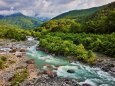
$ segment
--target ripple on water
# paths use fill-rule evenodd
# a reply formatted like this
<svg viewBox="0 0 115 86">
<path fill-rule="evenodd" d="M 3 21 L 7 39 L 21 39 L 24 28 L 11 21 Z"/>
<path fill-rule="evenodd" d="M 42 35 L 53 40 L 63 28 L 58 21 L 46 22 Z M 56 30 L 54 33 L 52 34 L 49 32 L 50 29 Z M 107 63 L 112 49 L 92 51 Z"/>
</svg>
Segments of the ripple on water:
<svg viewBox="0 0 115 86">
<path fill-rule="evenodd" d="M 115 86 L 115 78 L 110 75 L 107 73 L 102 71 L 101 69 L 97 68 L 92 68 L 83 64 L 79 63 L 80 62 L 74 63 L 70 63 L 67 61 L 60 58 L 59 59 L 57 58 L 52 57 L 54 56 L 49 55 L 44 52 L 40 51 L 36 51 L 35 47 L 37 46 L 33 46 L 29 48 L 27 53 L 30 57 L 31 55 L 31 58 L 35 59 L 37 63 L 37 65 L 41 65 L 42 63 L 43 67 L 42 67 L 43 69 L 44 65 L 48 63 L 48 64 L 55 65 L 63 65 L 59 67 L 57 71 L 57 75 L 60 77 L 65 77 L 78 79 L 80 80 L 80 84 L 87 83 L 92 85 L 93 86 Z M 68 73 L 67 70 L 73 70 L 76 72 L 74 73 Z"/>
</svg>

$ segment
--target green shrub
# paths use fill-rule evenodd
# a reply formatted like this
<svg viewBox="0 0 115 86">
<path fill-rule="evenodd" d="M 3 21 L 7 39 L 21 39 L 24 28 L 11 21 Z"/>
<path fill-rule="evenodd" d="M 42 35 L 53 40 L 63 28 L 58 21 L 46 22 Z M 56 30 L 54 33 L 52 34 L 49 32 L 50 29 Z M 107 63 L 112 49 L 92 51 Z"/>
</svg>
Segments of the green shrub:
<svg viewBox="0 0 115 86">
<path fill-rule="evenodd" d="M 3 61 L 7 61 L 7 57 L 5 56 L 1 56 L 0 59 Z"/>
<path fill-rule="evenodd" d="M 12 79 L 11 80 L 11 86 L 19 86 L 20 83 L 25 80 L 28 76 L 28 71 L 29 70 L 25 69 L 21 72 L 16 72 L 16 73 Z"/>
<path fill-rule="evenodd" d="M 90 49 L 88 52 L 88 57 L 87 61 L 88 63 L 93 65 L 94 63 L 95 65 L 96 60 L 96 56 Z"/>
<path fill-rule="evenodd" d="M 1 69 L 5 68 L 4 61 L 0 60 L 0 69 Z"/>
</svg>

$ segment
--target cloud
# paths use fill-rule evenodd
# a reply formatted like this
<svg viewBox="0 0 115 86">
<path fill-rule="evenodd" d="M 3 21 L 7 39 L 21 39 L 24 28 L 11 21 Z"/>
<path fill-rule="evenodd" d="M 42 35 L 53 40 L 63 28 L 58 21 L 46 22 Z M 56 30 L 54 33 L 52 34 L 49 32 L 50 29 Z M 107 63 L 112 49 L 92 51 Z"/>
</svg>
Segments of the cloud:
<svg viewBox="0 0 115 86">
<path fill-rule="evenodd" d="M 6 14 L 4 15 L 11 14 L 16 12 L 20 12 L 26 15 L 30 16 L 34 16 L 36 15 L 46 17 L 53 17 L 62 13 L 66 12 L 70 10 L 78 9 L 82 9 L 98 6 L 103 5 L 111 2 L 115 0 L 0 0 L 0 14 Z"/>
</svg>

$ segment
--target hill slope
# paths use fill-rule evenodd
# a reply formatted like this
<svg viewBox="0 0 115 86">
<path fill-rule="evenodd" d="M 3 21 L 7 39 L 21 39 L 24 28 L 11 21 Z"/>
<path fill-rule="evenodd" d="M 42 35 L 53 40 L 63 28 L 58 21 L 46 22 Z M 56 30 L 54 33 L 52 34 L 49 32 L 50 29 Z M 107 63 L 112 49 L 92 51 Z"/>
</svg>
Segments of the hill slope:
<svg viewBox="0 0 115 86">
<path fill-rule="evenodd" d="M 53 18 L 54 19 L 68 18 L 69 19 L 77 19 L 78 21 L 82 21 L 87 18 L 87 17 L 92 15 L 92 14 L 96 12 L 100 9 L 102 8 L 100 7 L 95 7 L 93 8 L 80 10 L 75 10 L 67 12 Z"/>
<path fill-rule="evenodd" d="M 102 7 L 104 8 L 100 10 L 95 13 L 89 17 L 88 21 L 87 21 L 85 26 L 87 27 L 87 32 L 100 33 L 110 33 L 115 32 L 115 2 L 113 2 L 111 3 Z"/>
<path fill-rule="evenodd" d="M 0 18 L 0 22 L 1 24 L 5 23 L 18 26 L 19 27 L 25 29 L 31 29 L 36 27 L 42 24 L 43 23 L 39 20 L 38 19 L 29 17 L 24 15 L 20 13 L 17 13 L 15 14 L 10 15 L 6 16 L 2 16 L 1 14 Z"/>
<path fill-rule="evenodd" d="M 110 11 L 115 11 L 115 2 L 113 2 L 111 3 L 103 6 L 91 8 L 90 9 L 76 10 L 70 11 L 62 14 L 53 18 L 54 19 L 60 19 L 64 18 L 69 19 L 75 19 L 81 22 L 82 21 L 86 22 L 84 21 L 86 20 L 87 21 L 91 19 L 96 19 L 96 20 L 101 18 L 103 16 L 108 16 L 110 13 Z"/>
<path fill-rule="evenodd" d="M 94 20 L 100 19 L 100 18 L 109 16 L 112 11 L 115 11 L 115 2 L 113 2 L 109 4 L 103 6 L 102 9 L 99 10 L 90 16 L 90 19 L 96 19 Z"/>
</svg>

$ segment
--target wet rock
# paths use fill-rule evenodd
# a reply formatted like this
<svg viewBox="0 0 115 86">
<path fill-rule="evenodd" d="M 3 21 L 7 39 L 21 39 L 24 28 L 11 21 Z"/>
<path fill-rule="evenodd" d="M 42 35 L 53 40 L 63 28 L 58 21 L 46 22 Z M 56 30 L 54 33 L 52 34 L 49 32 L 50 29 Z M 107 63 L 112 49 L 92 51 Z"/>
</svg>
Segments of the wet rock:
<svg viewBox="0 0 115 86">
<path fill-rule="evenodd" d="M 21 47 L 20 52 L 26 52 L 26 49 L 22 48 Z"/>
<path fill-rule="evenodd" d="M 68 73 L 75 73 L 75 71 L 71 69 L 67 70 Z"/>
<path fill-rule="evenodd" d="M 110 69 L 112 70 L 111 71 L 115 73 L 115 67 Z"/>
<path fill-rule="evenodd" d="M 48 69 L 52 69 L 53 67 L 51 65 L 47 64 L 45 65 Z"/>
<path fill-rule="evenodd" d="M 21 86 L 80 86 L 77 81 L 78 80 L 75 80 L 64 78 L 52 77 L 54 78 L 48 77 L 48 76 L 44 74 L 45 75 L 40 75 L 38 78 L 26 83 L 23 83 L 25 84 Z"/>
<path fill-rule="evenodd" d="M 102 70 L 105 70 L 103 71 L 107 72 L 111 69 L 107 67 L 103 67 Z"/>
<path fill-rule="evenodd" d="M 86 83 L 81 86 L 90 86 L 92 85 Z"/>
<path fill-rule="evenodd" d="M 57 76 L 58 75 L 54 72 L 49 70 L 44 71 L 44 74 L 46 74 L 50 77 L 52 78 Z"/>
<path fill-rule="evenodd" d="M 12 49 L 8 52 L 12 53 L 15 53 L 17 50 L 17 48 L 11 48 L 13 47 L 9 48 Z"/>
<path fill-rule="evenodd" d="M 31 60 L 27 60 L 26 63 L 29 64 L 34 64 L 35 62 L 35 60 L 33 59 L 29 59 Z"/>
<path fill-rule="evenodd" d="M 108 64 L 107 67 L 114 67 L 114 64 Z"/>
</svg>

